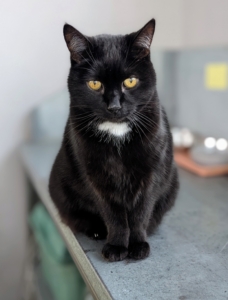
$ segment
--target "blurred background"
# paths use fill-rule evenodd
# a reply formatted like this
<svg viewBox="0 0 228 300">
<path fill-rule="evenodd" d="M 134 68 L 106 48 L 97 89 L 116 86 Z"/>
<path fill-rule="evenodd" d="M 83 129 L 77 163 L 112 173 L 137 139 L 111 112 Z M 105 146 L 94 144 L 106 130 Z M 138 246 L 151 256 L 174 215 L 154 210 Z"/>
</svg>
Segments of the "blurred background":
<svg viewBox="0 0 228 300">
<path fill-rule="evenodd" d="M 228 33 L 228 0 L 141 0 L 109 1 L 101 0 L 47 1 L 9 0 L 0 2 L 0 36 L 1 40 L 0 55 L 0 190 L 0 298 L 6 300 L 22 299 L 22 282 L 26 250 L 27 223 L 26 212 L 27 211 L 25 182 L 20 161 L 18 149 L 23 142 L 31 137 L 30 115 L 32 111 L 42 103 L 65 93 L 69 65 L 69 53 L 62 34 L 62 28 L 66 21 L 88 36 L 102 33 L 123 34 L 136 31 L 153 17 L 157 22 L 151 53 L 157 76 L 160 99 L 166 108 L 171 124 L 176 127 L 184 127 L 205 137 L 228 138 Z"/>
</svg>

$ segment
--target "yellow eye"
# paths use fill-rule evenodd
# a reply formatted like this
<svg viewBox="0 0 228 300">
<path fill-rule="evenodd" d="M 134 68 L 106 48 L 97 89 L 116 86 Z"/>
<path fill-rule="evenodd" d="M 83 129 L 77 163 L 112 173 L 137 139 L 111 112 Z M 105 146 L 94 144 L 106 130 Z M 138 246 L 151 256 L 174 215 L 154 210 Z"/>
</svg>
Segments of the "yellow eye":
<svg viewBox="0 0 228 300">
<path fill-rule="evenodd" d="M 100 89 L 102 85 L 100 81 L 89 81 L 88 84 L 89 87 L 94 90 L 99 90 Z"/>
<path fill-rule="evenodd" d="M 138 80 L 136 78 L 132 77 L 133 78 L 128 78 L 123 81 L 125 82 L 123 82 L 125 87 L 130 88 L 132 88 L 137 84 Z"/>
</svg>

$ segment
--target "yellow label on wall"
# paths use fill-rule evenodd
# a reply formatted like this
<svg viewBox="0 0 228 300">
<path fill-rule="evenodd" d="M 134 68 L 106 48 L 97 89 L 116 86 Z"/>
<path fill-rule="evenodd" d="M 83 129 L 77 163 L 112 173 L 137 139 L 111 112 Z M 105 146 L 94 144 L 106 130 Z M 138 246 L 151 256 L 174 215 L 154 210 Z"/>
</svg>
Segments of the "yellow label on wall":
<svg viewBox="0 0 228 300">
<path fill-rule="evenodd" d="M 205 84 L 206 88 L 210 89 L 223 90 L 227 88 L 228 86 L 228 65 L 224 63 L 214 63 L 212 64 L 208 64 L 205 68 Z"/>
</svg>

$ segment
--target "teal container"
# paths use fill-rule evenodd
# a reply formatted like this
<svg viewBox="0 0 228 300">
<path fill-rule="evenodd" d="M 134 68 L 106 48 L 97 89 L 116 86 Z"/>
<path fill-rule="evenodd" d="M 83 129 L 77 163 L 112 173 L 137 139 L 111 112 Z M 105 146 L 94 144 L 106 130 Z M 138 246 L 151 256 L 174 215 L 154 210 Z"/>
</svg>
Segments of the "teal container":
<svg viewBox="0 0 228 300">
<path fill-rule="evenodd" d="M 48 213 L 43 205 L 39 203 L 34 208 L 30 216 L 29 221 L 34 233 L 35 238 L 39 249 L 40 260 L 42 273 L 53 295 L 56 300 L 83 300 L 85 297 L 85 284 L 70 255 L 61 237 Z"/>
</svg>

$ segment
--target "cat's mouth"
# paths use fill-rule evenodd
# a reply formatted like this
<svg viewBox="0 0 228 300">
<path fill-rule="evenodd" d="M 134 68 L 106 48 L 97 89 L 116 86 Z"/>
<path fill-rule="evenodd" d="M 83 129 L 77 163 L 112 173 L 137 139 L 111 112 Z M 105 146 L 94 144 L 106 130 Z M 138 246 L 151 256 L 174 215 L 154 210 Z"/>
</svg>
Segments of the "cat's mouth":
<svg viewBox="0 0 228 300">
<path fill-rule="evenodd" d="M 127 121 L 126 117 L 121 117 L 117 118 L 113 117 L 114 118 L 108 118 L 104 121 L 110 121 L 111 122 L 119 124 L 118 123 L 126 122 Z"/>
<path fill-rule="evenodd" d="M 126 122 L 128 120 L 127 116 L 128 118 L 129 114 L 124 114 L 116 113 L 114 114 L 115 113 L 111 114 L 104 118 L 106 122 L 107 121 L 113 122 L 115 123 L 119 123 Z"/>
</svg>

